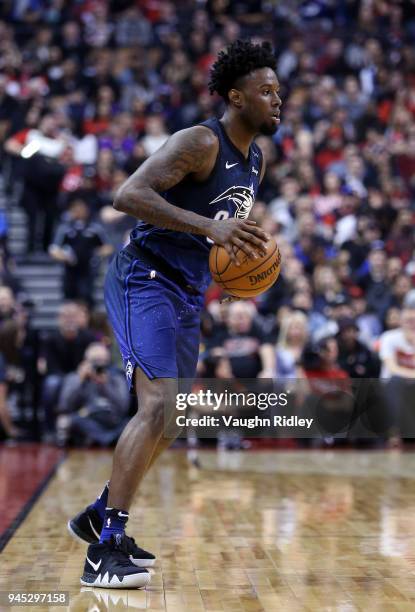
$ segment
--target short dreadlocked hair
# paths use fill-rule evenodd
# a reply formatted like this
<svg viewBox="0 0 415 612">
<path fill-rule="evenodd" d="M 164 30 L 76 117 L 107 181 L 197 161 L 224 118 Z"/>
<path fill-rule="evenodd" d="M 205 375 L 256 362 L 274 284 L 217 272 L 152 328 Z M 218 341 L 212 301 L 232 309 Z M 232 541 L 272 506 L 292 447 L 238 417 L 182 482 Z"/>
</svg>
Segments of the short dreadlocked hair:
<svg viewBox="0 0 415 612">
<path fill-rule="evenodd" d="M 226 50 L 219 53 L 217 61 L 213 64 L 210 75 L 209 90 L 212 95 L 216 91 L 225 101 L 229 101 L 228 93 L 238 78 L 242 77 L 257 69 L 268 67 L 275 71 L 276 69 L 276 62 L 271 44 L 267 41 L 260 44 L 254 44 L 248 40 L 237 40 L 228 46 Z"/>
</svg>

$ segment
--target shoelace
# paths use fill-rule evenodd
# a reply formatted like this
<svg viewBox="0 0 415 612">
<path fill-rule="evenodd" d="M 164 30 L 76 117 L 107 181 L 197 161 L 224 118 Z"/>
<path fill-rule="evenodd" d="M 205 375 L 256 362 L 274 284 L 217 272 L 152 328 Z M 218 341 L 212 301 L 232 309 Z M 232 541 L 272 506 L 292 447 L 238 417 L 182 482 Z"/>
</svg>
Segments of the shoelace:
<svg viewBox="0 0 415 612">
<path fill-rule="evenodd" d="M 137 548 L 136 542 L 135 542 L 134 538 L 126 535 L 124 537 L 126 546 L 129 552 L 133 552 L 135 548 Z"/>
<path fill-rule="evenodd" d="M 129 558 L 129 554 L 127 542 L 125 537 L 122 537 L 117 540 L 113 535 L 107 545 L 110 548 L 112 555 L 117 561 L 120 566 L 127 567 L 131 567 L 131 561 Z"/>
</svg>

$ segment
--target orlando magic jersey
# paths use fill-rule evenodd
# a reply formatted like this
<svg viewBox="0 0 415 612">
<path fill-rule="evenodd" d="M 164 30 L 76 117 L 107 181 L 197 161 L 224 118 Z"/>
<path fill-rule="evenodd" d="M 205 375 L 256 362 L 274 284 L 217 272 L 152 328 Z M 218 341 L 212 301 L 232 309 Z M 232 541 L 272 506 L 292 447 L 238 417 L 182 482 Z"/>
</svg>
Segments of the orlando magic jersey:
<svg viewBox="0 0 415 612">
<path fill-rule="evenodd" d="M 161 194 L 168 202 L 183 209 L 192 211 L 205 217 L 219 220 L 235 217 L 241 219 L 248 218 L 258 190 L 262 164 L 262 154 L 260 148 L 252 142 L 247 160 L 230 140 L 221 122 L 215 117 L 200 124 L 209 128 L 217 135 L 219 142 L 219 149 L 215 165 L 209 177 L 204 182 L 198 182 L 188 177 L 169 190 Z M 202 292 L 206 291 L 211 279 L 208 262 L 209 252 L 213 242 L 204 236 L 158 228 L 150 224 L 140 221 L 131 233 L 130 241 L 149 250 L 155 255 L 166 261 L 172 267 L 180 273 L 188 284 Z"/>
</svg>

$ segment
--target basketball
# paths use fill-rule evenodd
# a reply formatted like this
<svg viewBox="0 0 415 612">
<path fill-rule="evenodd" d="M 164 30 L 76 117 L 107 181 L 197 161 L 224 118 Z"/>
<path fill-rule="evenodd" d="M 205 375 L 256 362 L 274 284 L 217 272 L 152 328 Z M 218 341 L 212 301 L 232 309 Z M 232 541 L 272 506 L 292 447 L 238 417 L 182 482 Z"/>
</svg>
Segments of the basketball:
<svg viewBox="0 0 415 612">
<path fill-rule="evenodd" d="M 266 252 L 264 256 L 258 255 L 257 259 L 251 258 L 239 248 L 235 255 L 240 263 L 238 267 L 231 259 L 224 247 L 215 245 L 211 248 L 209 260 L 209 265 L 213 280 L 231 295 L 237 297 L 245 298 L 257 296 L 271 287 L 276 281 L 280 273 L 281 261 L 281 256 L 277 243 L 273 237 L 265 244 Z"/>
</svg>

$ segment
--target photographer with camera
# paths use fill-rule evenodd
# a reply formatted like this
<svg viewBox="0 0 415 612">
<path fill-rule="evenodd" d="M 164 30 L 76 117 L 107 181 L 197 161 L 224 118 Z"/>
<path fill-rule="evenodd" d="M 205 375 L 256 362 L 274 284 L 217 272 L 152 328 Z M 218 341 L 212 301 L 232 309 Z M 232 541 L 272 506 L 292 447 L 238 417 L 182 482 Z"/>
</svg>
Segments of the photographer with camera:
<svg viewBox="0 0 415 612">
<path fill-rule="evenodd" d="M 86 350 L 84 360 L 79 366 L 77 371 L 66 376 L 60 393 L 58 404 L 57 437 L 60 444 L 71 443 L 84 446 L 92 444 L 106 446 L 115 442 L 124 427 L 129 408 L 130 398 L 123 374 L 111 367 L 109 349 L 100 343 L 93 343 Z"/>
</svg>

